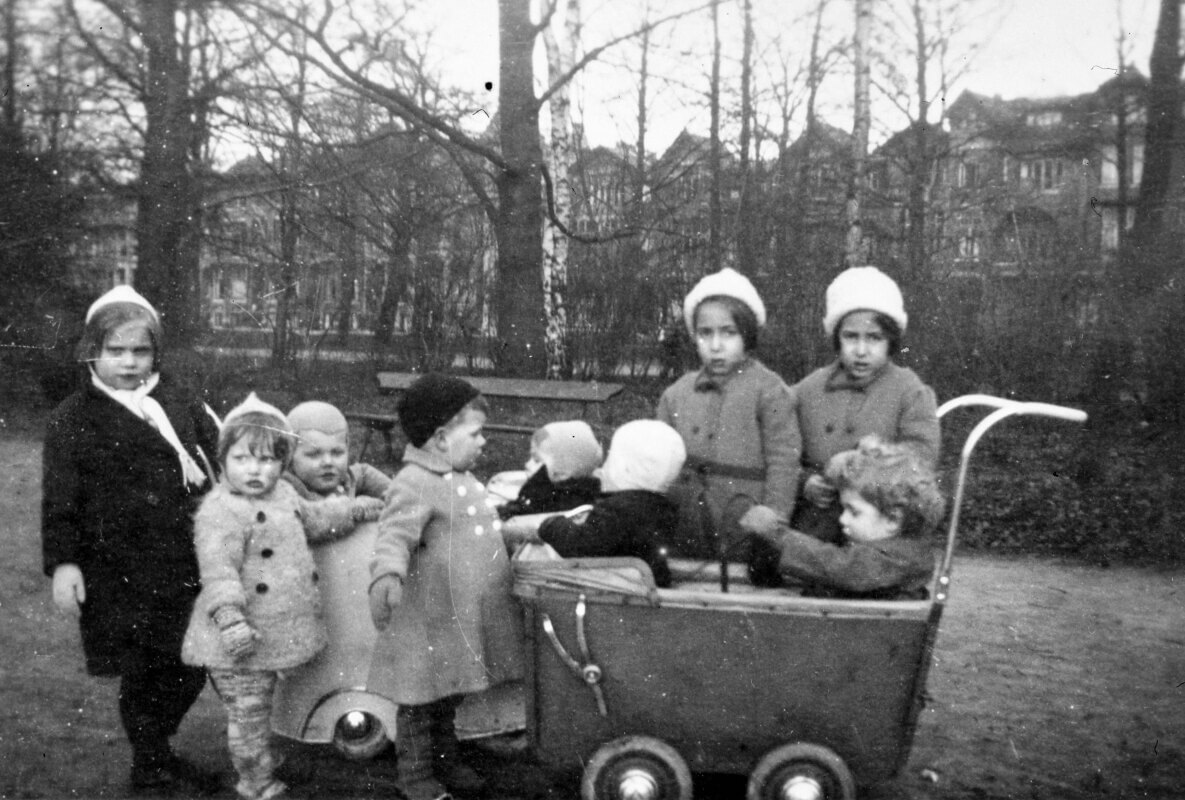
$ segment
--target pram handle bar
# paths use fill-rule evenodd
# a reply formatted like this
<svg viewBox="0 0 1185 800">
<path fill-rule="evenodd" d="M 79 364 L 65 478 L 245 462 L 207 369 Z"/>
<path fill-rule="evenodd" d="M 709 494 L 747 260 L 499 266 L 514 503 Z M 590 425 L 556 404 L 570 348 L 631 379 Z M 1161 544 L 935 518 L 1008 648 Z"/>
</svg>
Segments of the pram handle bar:
<svg viewBox="0 0 1185 800">
<path fill-rule="evenodd" d="M 936 411 L 940 419 L 953 409 L 970 406 L 987 406 L 995 409 L 978 423 L 968 436 L 962 449 L 954 499 L 951 515 L 946 547 L 940 569 L 940 580 L 944 590 L 948 587 L 950 569 L 956 542 L 957 530 L 971 454 L 981 437 L 995 424 L 1008 417 L 1022 415 L 1032 415 L 1043 416 L 1081 423 L 1087 419 L 1087 414 L 1082 410 L 1040 402 L 1023 402 L 982 394 L 970 394 L 954 398 L 942 404 Z"/>
</svg>

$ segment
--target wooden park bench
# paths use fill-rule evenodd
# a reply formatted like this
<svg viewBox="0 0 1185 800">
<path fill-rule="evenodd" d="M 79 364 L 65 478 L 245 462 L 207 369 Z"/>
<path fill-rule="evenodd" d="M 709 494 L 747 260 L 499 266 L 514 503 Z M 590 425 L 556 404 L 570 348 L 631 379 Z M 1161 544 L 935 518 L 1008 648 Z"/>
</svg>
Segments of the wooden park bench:
<svg viewBox="0 0 1185 800">
<path fill-rule="evenodd" d="M 464 377 L 486 397 L 578 403 L 582 417 L 586 419 L 590 408 L 600 409 L 601 405 L 622 391 L 624 385 L 615 383 L 481 377 Z M 392 436 L 398 423 L 398 416 L 394 414 L 362 412 L 347 412 L 346 418 L 366 428 L 358 458 L 364 454 L 374 432 L 382 435 L 387 445 L 388 457 L 394 456 Z M 397 395 L 409 388 L 422 374 L 382 371 L 376 374 L 379 393 L 383 395 Z M 487 431 L 531 435 L 537 427 L 501 424 L 485 424 Z"/>
</svg>

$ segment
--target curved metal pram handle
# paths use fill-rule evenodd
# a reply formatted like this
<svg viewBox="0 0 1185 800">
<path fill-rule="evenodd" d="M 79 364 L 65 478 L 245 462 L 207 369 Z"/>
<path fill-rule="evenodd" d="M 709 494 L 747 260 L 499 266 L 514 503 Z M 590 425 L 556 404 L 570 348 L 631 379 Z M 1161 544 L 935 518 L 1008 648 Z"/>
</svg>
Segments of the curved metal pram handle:
<svg viewBox="0 0 1185 800">
<path fill-rule="evenodd" d="M 1081 423 L 1087 419 L 1087 414 L 1080 410 L 1048 403 L 1019 401 L 982 394 L 970 394 L 951 399 L 938 407 L 937 414 L 940 419 L 954 409 L 971 406 L 987 406 L 995 409 L 981 420 L 971 431 L 963 445 L 949 527 L 946 546 L 939 573 L 939 600 L 944 599 L 949 583 L 950 568 L 956 542 L 957 530 L 970 458 L 975 447 L 983 435 L 998 422 L 1011 416 L 1024 415 L 1043 416 Z"/>
</svg>

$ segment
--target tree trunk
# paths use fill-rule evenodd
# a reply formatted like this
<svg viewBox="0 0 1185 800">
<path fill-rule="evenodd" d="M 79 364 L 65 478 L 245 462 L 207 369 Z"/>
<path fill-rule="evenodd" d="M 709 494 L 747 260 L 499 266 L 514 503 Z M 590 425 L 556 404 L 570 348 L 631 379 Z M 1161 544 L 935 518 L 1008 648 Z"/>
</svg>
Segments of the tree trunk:
<svg viewBox="0 0 1185 800">
<path fill-rule="evenodd" d="M 721 241 L 722 231 L 720 133 L 720 69 L 721 47 L 719 32 L 719 0 L 713 0 L 711 7 L 713 43 L 710 85 L 710 132 L 709 147 L 710 169 L 709 224 L 709 251 L 710 271 L 715 272 L 722 268 L 722 257 L 723 245 Z"/>
<path fill-rule="evenodd" d="M 870 81 L 868 49 L 871 20 L 871 0 L 856 0 L 854 51 L 855 72 L 854 117 L 850 173 L 845 216 L 847 227 L 845 250 L 845 265 L 849 267 L 862 264 L 866 259 L 862 232 L 861 211 L 861 202 L 864 191 L 864 174 L 870 127 Z"/>
<path fill-rule="evenodd" d="M 543 287 L 540 279 L 542 243 L 541 182 L 540 164 L 542 159 L 538 107 L 533 84 L 532 55 L 536 31 L 530 19 L 530 0 L 499 0 L 501 57 L 500 64 L 499 111 L 501 149 L 508 166 L 497 175 L 498 205 L 495 230 L 498 248 L 498 273 L 494 291 L 496 343 L 491 356 L 500 372 L 511 377 L 542 377 L 546 371 L 546 356 L 542 347 L 545 329 Z"/>
<path fill-rule="evenodd" d="M 140 0 L 141 37 L 147 56 L 146 86 L 144 91 L 145 121 L 144 153 L 141 166 L 139 206 L 137 224 L 138 253 L 136 286 L 158 309 L 173 347 L 193 345 L 200 326 L 198 258 L 200 242 L 200 215 L 189 160 L 192 137 L 188 66 L 178 45 L 176 31 L 177 0 Z"/>
<path fill-rule="evenodd" d="M 545 346 L 547 367 L 546 374 L 549 379 L 566 379 L 572 376 L 567 349 L 568 332 L 567 328 L 566 303 L 568 280 L 569 242 L 567 234 L 548 218 L 545 222 L 543 237 L 543 274 L 544 312 L 546 317 Z M 577 143 L 573 142 L 569 84 L 565 83 L 550 98 L 550 137 L 546 155 L 553 186 L 555 219 L 570 231 L 572 226 L 572 201 L 570 169 Z M 564 20 L 564 41 L 559 42 L 551 25 L 544 32 L 547 56 L 549 80 L 553 82 L 566 75 L 574 63 L 580 28 L 580 0 L 568 0 Z"/>
<path fill-rule="evenodd" d="M 915 85 L 918 101 L 918 115 L 913 124 L 912 139 L 912 155 L 908 161 L 910 170 L 907 202 L 908 228 L 907 262 L 908 285 L 917 286 L 925 280 L 928 257 L 926 244 L 927 192 L 930 165 L 929 108 L 927 77 L 928 64 L 925 31 L 925 23 L 920 0 L 914 0 L 912 7 L 915 38 Z"/>
</svg>

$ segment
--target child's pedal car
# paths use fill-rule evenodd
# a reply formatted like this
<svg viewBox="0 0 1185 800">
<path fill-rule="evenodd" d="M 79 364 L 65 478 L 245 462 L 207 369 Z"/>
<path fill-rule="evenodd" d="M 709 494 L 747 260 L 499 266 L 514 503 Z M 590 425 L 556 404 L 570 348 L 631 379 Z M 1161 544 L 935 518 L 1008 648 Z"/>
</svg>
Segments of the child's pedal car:
<svg viewBox="0 0 1185 800">
<path fill-rule="evenodd" d="M 331 743 L 344 757 L 361 761 L 377 755 L 395 738 L 397 704 L 389 698 L 368 689 L 367 683 L 377 634 L 371 620 L 368 601 L 369 561 L 377 534 L 376 523 L 364 523 L 344 539 L 311 548 L 317 567 L 329 639 L 328 645 L 313 660 L 286 673 L 277 688 L 273 716 L 273 729 L 282 736 L 309 743 Z M 459 738 L 472 739 L 520 730 L 525 726 L 521 682 L 499 686 L 467 698 L 458 711 L 457 730 Z"/>
<path fill-rule="evenodd" d="M 927 600 L 888 601 L 805 598 L 786 590 L 751 587 L 740 570 L 718 584 L 704 579 L 717 565 L 675 565 L 675 572 L 699 581 L 656 590 L 647 565 L 638 559 L 580 559 L 516 562 L 515 591 L 526 609 L 528 649 L 526 689 L 528 739 L 533 750 L 545 762 L 582 768 L 583 800 L 685 800 L 691 796 L 693 771 L 748 775 L 748 800 L 855 800 L 856 787 L 894 776 L 908 759 L 939 621 L 949 590 L 951 565 L 969 455 L 982 434 L 1001 418 L 1030 413 L 1081 422 L 1086 415 L 1074 409 L 974 395 L 950 401 L 939 410 L 940 415 L 960 406 L 985 405 L 997 408 L 973 429 L 963 449 L 947 542 Z"/>
</svg>

